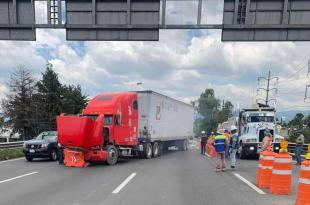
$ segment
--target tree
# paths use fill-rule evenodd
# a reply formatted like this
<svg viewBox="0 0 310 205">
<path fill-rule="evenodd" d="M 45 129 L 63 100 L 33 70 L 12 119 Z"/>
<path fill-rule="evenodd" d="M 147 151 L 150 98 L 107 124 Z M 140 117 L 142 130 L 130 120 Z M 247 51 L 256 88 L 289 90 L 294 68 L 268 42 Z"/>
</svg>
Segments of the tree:
<svg viewBox="0 0 310 205">
<path fill-rule="evenodd" d="M 40 80 L 37 84 L 38 89 L 38 93 L 36 97 L 38 101 L 38 110 L 40 122 L 40 130 L 53 129 L 55 129 L 56 117 L 56 116 L 60 114 L 61 110 L 61 98 L 62 86 L 60 82 L 59 83 L 58 75 L 52 68 L 52 64 L 48 63 L 46 69 L 44 73 L 42 73 L 42 80 Z"/>
<path fill-rule="evenodd" d="M 32 75 L 31 71 L 22 66 L 14 71 L 10 78 L 8 85 L 9 89 L 9 93 L 3 101 L 2 100 L 3 113 L 6 118 L 8 118 L 8 125 L 14 129 L 12 134 L 17 132 L 20 133 L 23 139 L 27 139 L 34 135 L 36 126 L 34 118 L 35 116 L 35 103 L 33 103 L 34 98 L 33 97 L 36 93 L 36 89 L 35 85 L 36 83 L 35 79 Z"/>
<path fill-rule="evenodd" d="M 86 105 L 88 101 L 87 98 L 87 96 L 82 94 L 81 88 L 78 84 L 77 86 L 72 85 L 66 86 L 66 85 L 62 87 L 61 106 L 61 112 L 64 113 L 76 114 L 80 113 L 83 108 L 85 108 Z"/>
<path fill-rule="evenodd" d="M 195 134 L 197 135 L 203 130 L 207 131 L 207 133 L 214 132 L 216 132 L 218 124 L 218 123 L 226 121 L 231 115 L 232 114 L 233 106 L 231 102 L 230 101 L 226 101 L 223 105 L 222 109 L 220 109 L 220 100 L 215 97 L 215 94 L 213 89 L 206 89 L 200 96 L 198 103 L 199 103 L 197 111 L 202 117 L 201 119 L 197 119 L 195 122 Z"/>
<path fill-rule="evenodd" d="M 301 113 L 297 113 L 293 119 L 287 124 L 290 126 L 299 126 L 301 127 L 303 123 L 303 121 L 304 115 Z"/>
</svg>

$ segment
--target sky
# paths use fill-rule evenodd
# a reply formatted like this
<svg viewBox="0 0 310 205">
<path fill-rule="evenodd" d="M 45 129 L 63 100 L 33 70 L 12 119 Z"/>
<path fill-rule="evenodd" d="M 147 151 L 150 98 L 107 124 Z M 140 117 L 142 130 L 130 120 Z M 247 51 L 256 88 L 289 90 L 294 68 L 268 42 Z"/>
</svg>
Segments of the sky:
<svg viewBox="0 0 310 205">
<path fill-rule="evenodd" d="M 32 70 L 35 77 L 39 79 L 48 62 L 52 63 L 54 69 L 59 75 L 60 81 L 65 84 L 80 84 L 84 93 L 92 97 L 98 93 L 135 90 L 153 90 L 186 102 L 198 99 L 200 94 L 207 88 L 214 88 L 216 97 L 222 100 L 230 100 L 237 107 L 243 108 L 251 105 L 258 98 L 264 97 L 264 93 L 261 89 L 257 98 L 256 88 L 267 85 L 262 81 L 258 84 L 257 77 L 262 76 L 267 77 L 268 71 L 272 71 L 270 75 L 279 77 L 279 82 L 272 81 L 272 87 L 278 87 L 278 93 L 271 91 L 271 97 L 277 100 L 276 106 L 279 111 L 296 109 L 309 110 L 310 104 L 304 103 L 305 87 L 310 81 L 308 77 L 308 61 L 310 57 L 310 42 L 304 42 L 297 43 L 291 42 L 221 42 L 221 30 L 161 30 L 159 42 L 75 42 L 65 41 L 65 30 L 37 29 L 37 40 L 32 42 L 0 41 L 0 100 L 9 92 L 7 85 L 10 75 L 14 69 L 22 65 Z M 167 23 L 190 23 L 195 21 L 197 3 L 194 0 L 190 2 L 170 2 L 167 6 Z M 223 6 L 220 0 L 208 0 L 203 5 L 202 23 L 221 23 Z M 44 5 L 37 5 L 37 21 L 45 22 Z M 136 84 L 142 81 L 142 85 Z"/>
</svg>

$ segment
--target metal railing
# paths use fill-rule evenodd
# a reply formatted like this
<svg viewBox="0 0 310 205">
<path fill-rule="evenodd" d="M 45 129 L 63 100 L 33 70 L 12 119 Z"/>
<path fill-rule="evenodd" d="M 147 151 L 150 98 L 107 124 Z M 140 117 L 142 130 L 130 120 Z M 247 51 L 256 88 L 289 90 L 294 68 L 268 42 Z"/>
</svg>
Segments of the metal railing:
<svg viewBox="0 0 310 205">
<path fill-rule="evenodd" d="M 288 143 L 288 151 L 291 155 L 295 155 L 295 151 L 296 143 Z M 304 144 L 303 146 L 303 150 L 302 155 L 303 155 L 307 154 L 308 150 L 308 144 Z"/>
<path fill-rule="evenodd" d="M 0 143 L 0 149 L 9 148 L 19 148 L 23 146 L 24 141 L 19 141 L 15 142 L 10 142 Z"/>
</svg>

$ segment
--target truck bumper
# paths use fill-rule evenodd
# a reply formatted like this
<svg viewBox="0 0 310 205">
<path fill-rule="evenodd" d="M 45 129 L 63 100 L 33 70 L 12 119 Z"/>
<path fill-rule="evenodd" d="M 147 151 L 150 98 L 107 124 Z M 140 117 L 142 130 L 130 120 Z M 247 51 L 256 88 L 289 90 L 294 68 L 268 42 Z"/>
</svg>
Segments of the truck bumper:
<svg viewBox="0 0 310 205">
<path fill-rule="evenodd" d="M 257 143 L 244 143 L 243 146 L 243 153 L 248 156 L 249 156 L 253 155 L 251 156 L 257 155 L 259 151 L 258 147 L 259 147 Z"/>
</svg>

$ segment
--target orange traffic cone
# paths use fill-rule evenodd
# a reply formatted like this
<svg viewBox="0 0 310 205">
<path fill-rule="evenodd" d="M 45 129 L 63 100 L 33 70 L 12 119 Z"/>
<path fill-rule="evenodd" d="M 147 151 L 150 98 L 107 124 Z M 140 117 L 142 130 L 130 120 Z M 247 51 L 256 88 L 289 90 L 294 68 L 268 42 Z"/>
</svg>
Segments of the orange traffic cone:
<svg viewBox="0 0 310 205">
<path fill-rule="evenodd" d="M 302 163 L 300 171 L 299 182 L 297 194 L 297 197 L 295 205 L 310 205 L 310 144 L 308 147 L 309 152 L 306 157 L 306 160 Z"/>
<path fill-rule="evenodd" d="M 261 152 L 260 163 L 257 178 L 257 185 L 261 188 L 269 188 L 270 186 L 271 177 L 272 173 L 274 158 L 275 153 L 269 150 Z"/>
<path fill-rule="evenodd" d="M 273 166 L 270 189 L 271 193 L 276 194 L 286 194 L 284 195 L 290 194 L 291 190 L 292 180 L 292 158 L 287 152 L 287 141 L 282 141 L 281 144 L 281 149 L 279 153 L 280 154 L 276 154 Z"/>
</svg>

